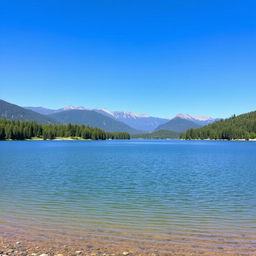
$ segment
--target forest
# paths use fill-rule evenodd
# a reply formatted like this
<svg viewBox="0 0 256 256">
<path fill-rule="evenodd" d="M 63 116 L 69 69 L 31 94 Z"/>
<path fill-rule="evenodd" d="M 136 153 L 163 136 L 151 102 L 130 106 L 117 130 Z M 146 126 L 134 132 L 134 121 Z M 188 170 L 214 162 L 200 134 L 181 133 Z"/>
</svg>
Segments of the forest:
<svg viewBox="0 0 256 256">
<path fill-rule="evenodd" d="M 196 129 L 190 129 L 185 132 L 181 134 L 180 139 L 197 139 L 228 140 L 244 139 L 247 140 L 252 139 L 256 139 L 256 111 L 248 113 L 237 116 L 234 115 L 230 118 L 218 121 L 209 125 Z"/>
<path fill-rule="evenodd" d="M 44 140 L 49 140 L 57 138 L 70 138 L 94 140 L 119 139 L 130 139 L 130 135 L 125 132 L 107 132 L 102 130 L 98 128 L 94 128 L 84 125 L 79 125 L 69 124 L 65 125 L 47 124 L 40 124 L 35 122 L 13 121 L 12 120 L 0 119 L 0 140 L 26 140 L 36 138 L 40 138 Z"/>
</svg>

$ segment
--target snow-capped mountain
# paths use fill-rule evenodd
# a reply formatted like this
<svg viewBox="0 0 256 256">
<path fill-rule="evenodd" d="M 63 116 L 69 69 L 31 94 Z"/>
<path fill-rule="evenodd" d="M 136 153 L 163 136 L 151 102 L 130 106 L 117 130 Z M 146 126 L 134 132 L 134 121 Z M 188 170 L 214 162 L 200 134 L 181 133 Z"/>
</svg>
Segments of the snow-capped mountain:
<svg viewBox="0 0 256 256">
<path fill-rule="evenodd" d="M 112 112 L 107 109 L 101 108 L 97 108 L 95 109 L 91 109 L 99 113 L 104 115 L 115 119 L 115 117 L 113 113 L 114 112 Z"/>
<path fill-rule="evenodd" d="M 147 118 L 151 116 L 144 114 L 138 114 L 133 112 L 125 111 L 114 111 L 112 112 L 107 109 L 95 108 L 97 109 L 91 109 L 93 110 L 100 113 L 111 116 L 114 118 L 119 119 L 132 119 L 143 118 Z"/>
<path fill-rule="evenodd" d="M 82 106 L 77 107 L 73 106 L 69 105 L 71 106 L 67 106 L 63 108 L 57 110 L 60 112 L 60 111 L 71 110 L 89 110 Z"/>
<path fill-rule="evenodd" d="M 149 132 L 153 131 L 155 128 L 164 123 L 168 121 L 168 119 L 155 117 L 152 117 L 148 115 L 144 114 L 138 114 L 133 112 L 123 111 L 116 111 L 112 112 L 106 109 L 92 109 L 95 111 L 104 115 L 106 115 L 124 123 L 138 130 Z"/>
<path fill-rule="evenodd" d="M 203 126 L 206 125 L 207 125 L 216 121 L 219 120 L 219 119 L 206 116 L 193 116 L 186 114 L 178 114 L 175 116 L 183 119 L 190 120 L 198 124 Z"/>
<path fill-rule="evenodd" d="M 132 119 L 144 118 L 148 118 L 151 116 L 144 114 L 138 114 L 133 112 L 123 111 L 117 111 L 113 112 L 113 113 L 115 117 L 115 118 L 119 118 L 120 120 L 120 118 L 127 119 L 127 118 L 129 119 L 133 118 Z"/>
</svg>

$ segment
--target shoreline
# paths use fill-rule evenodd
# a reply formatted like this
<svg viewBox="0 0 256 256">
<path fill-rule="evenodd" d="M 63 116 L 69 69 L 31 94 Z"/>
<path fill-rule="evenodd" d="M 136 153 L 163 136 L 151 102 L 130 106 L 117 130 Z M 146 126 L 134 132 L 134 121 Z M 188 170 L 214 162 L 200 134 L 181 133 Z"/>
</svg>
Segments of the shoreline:
<svg viewBox="0 0 256 256">
<path fill-rule="evenodd" d="M 255 255 L 255 248 L 250 246 L 244 247 L 242 242 L 233 241 L 233 246 L 229 244 L 232 240 L 231 238 L 227 240 L 222 237 L 215 241 L 214 240 L 205 242 L 203 240 L 199 245 L 197 240 L 191 240 L 189 244 L 185 242 L 182 244 L 177 240 L 171 238 L 161 243 L 158 241 L 137 241 L 131 242 L 124 240 L 120 237 L 115 240 L 108 239 L 104 240 L 99 239 L 93 240 L 88 237 L 83 239 L 79 238 L 71 240 L 63 237 L 61 240 L 53 236 L 49 237 L 43 235 L 39 236 L 33 236 L 32 233 L 28 239 L 21 235 L 18 236 L 14 234 L 4 235 L 0 235 L 0 255 L 3 256 L 80 256 L 171 256 L 225 256 L 240 256 L 244 255 L 251 256 Z"/>
<path fill-rule="evenodd" d="M 45 139 L 38 137 L 33 137 L 35 138 L 20 140 L 10 140 L 12 139 L 0 140 L 1 141 L 95 141 L 97 140 L 89 139 L 85 139 L 78 137 L 80 138 L 76 137 L 75 138 L 71 137 L 57 137 L 53 139 Z M 106 140 L 108 140 L 107 138 Z"/>
<path fill-rule="evenodd" d="M 246 142 L 251 141 L 256 141 L 256 139 L 247 139 L 249 140 L 245 139 L 234 139 L 230 140 L 226 139 L 179 139 L 177 140 L 190 141 L 228 141 L 226 142 L 231 141 L 240 141 L 244 142 L 248 141 Z"/>
<path fill-rule="evenodd" d="M 256 139 L 248 139 L 250 140 L 242 139 L 234 139 L 230 140 L 224 139 L 189 139 L 171 138 L 133 138 L 127 140 L 142 140 L 140 141 L 150 140 L 169 140 L 188 141 L 215 141 L 238 142 L 238 141 L 245 142 L 256 142 Z M 57 137 L 53 139 L 45 139 L 38 137 L 33 137 L 35 138 L 20 140 L 9 140 L 11 139 L 4 140 L 0 140 L 1 141 L 98 141 L 96 140 L 90 139 L 85 139 L 78 137 L 73 138 L 71 137 Z M 126 140 L 128 139 L 106 139 L 105 141 L 112 140 Z M 98 140 L 99 141 L 103 141 L 105 140 Z"/>
<path fill-rule="evenodd" d="M 75 140 L 80 141 L 92 141 L 92 139 L 84 139 L 80 137 L 57 137 L 53 139 L 45 139 L 37 137 L 33 138 L 24 140 L 27 141 L 77 141 Z"/>
</svg>

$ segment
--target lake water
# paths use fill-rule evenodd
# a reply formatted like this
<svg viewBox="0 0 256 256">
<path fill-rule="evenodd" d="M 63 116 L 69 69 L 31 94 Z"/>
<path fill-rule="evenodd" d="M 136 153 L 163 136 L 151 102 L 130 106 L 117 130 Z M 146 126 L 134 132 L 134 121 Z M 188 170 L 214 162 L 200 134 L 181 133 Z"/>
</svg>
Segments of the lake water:
<svg viewBox="0 0 256 256">
<path fill-rule="evenodd" d="M 253 255 L 256 250 L 256 142 L 233 142 L 154 140 L 141 140 L 117 141 L 48 141 L 0 142 L 0 235 L 5 236 L 16 236 L 26 239 L 33 237 L 42 240 L 55 238 L 60 240 L 64 238 L 70 241 L 86 241 L 129 245 L 145 250 L 150 248 L 164 253 L 173 249 L 204 253 L 240 253 L 236 255 Z"/>
</svg>

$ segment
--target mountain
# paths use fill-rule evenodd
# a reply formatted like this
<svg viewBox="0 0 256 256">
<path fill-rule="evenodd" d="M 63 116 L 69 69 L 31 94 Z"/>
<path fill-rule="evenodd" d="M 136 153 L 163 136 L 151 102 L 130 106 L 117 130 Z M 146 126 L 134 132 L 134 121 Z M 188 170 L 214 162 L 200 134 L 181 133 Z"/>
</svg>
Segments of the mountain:
<svg viewBox="0 0 256 256">
<path fill-rule="evenodd" d="M 204 126 L 219 120 L 221 119 L 215 118 L 204 116 L 193 116 L 186 114 L 177 114 L 176 117 L 180 117 L 180 118 L 192 121 L 195 123 L 200 124 L 198 125 Z"/>
<path fill-rule="evenodd" d="M 189 129 L 194 128 L 198 128 L 202 126 L 190 120 L 181 118 L 179 117 L 175 117 L 166 123 L 158 126 L 156 129 L 156 131 L 161 130 L 167 130 L 177 132 L 183 132 Z"/>
<path fill-rule="evenodd" d="M 192 129 L 185 132 L 181 137 L 185 139 L 225 139 L 229 140 L 236 139 L 256 139 L 256 111 L 251 112 L 237 116 L 234 115 L 233 117 L 215 122 L 213 123 L 198 129 Z"/>
<path fill-rule="evenodd" d="M 67 110 L 49 115 L 48 116 L 62 123 L 67 124 L 69 123 L 83 125 L 87 125 L 105 130 L 105 131 L 116 132 L 127 132 L 133 134 L 137 133 L 141 133 L 141 131 L 139 131 L 123 123 L 113 119 L 109 117 L 96 112 L 92 110 L 82 110 L 75 109 L 71 110 Z"/>
<path fill-rule="evenodd" d="M 9 103 L 3 100 L 0 100 L 0 118 L 3 119 L 13 120 L 28 121 L 33 121 L 44 124 L 54 124 L 58 123 L 57 121 L 48 116 L 43 115 L 33 111 L 26 109 L 14 104 Z"/>
<path fill-rule="evenodd" d="M 178 139 L 180 135 L 180 133 L 172 131 L 166 130 L 159 130 L 151 133 L 139 134 L 132 135 L 132 138 L 145 139 Z"/>
<path fill-rule="evenodd" d="M 150 132 L 154 130 L 160 125 L 165 123 L 168 122 L 168 119 L 160 118 L 156 117 L 152 117 L 148 115 L 144 114 L 137 114 L 132 112 L 124 111 L 116 111 L 112 112 L 106 109 L 94 109 L 94 111 L 98 111 L 97 112 L 122 122 L 134 128 L 134 129 L 141 130 L 148 132 Z"/>
</svg>

